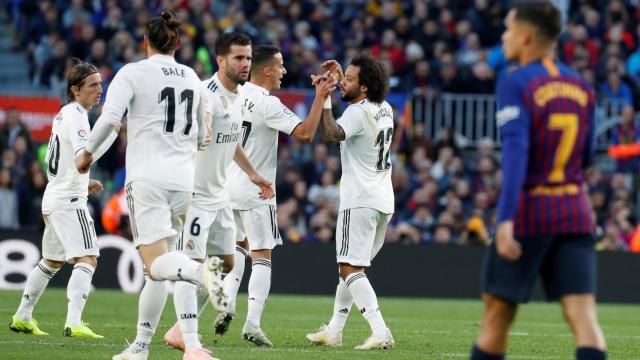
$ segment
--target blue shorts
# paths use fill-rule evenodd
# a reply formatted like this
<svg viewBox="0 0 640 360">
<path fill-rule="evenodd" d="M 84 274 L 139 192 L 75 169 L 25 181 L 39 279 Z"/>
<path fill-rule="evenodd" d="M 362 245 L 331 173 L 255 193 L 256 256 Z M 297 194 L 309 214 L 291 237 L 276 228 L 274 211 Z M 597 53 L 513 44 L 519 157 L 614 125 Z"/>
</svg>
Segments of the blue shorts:
<svg viewBox="0 0 640 360">
<path fill-rule="evenodd" d="M 547 301 L 557 300 L 566 295 L 572 294 L 595 293 L 597 261 L 594 236 L 588 234 L 567 234 L 552 236 L 528 237 L 517 239 L 522 247 L 522 257 L 514 262 L 509 262 L 498 256 L 494 241 L 488 248 L 485 255 L 483 273 L 483 291 L 508 301 L 520 303 L 528 302 L 538 274 L 540 274 Z"/>
</svg>

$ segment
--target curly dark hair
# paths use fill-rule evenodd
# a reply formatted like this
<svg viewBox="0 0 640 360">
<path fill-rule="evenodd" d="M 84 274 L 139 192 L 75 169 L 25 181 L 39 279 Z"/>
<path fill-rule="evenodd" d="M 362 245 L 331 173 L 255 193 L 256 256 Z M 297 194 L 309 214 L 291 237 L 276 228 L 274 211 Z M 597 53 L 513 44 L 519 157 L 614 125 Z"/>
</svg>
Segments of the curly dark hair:
<svg viewBox="0 0 640 360">
<path fill-rule="evenodd" d="M 387 73 L 383 65 L 368 53 L 361 53 L 352 59 L 350 65 L 359 67 L 359 72 L 358 76 L 359 84 L 367 87 L 367 97 L 371 102 L 380 103 L 384 101 L 386 96 L 389 91 L 389 81 Z"/>
</svg>

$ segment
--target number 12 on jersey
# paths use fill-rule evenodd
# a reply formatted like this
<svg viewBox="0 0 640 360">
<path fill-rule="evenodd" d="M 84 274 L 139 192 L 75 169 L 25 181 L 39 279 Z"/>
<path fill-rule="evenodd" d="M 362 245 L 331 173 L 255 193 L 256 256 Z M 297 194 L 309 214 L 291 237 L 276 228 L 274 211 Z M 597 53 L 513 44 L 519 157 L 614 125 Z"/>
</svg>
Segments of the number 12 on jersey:
<svg viewBox="0 0 640 360">
<path fill-rule="evenodd" d="M 376 138 L 376 141 L 374 146 L 379 147 L 378 152 L 378 159 L 376 165 L 376 170 L 380 172 L 381 171 L 386 171 L 391 168 L 390 157 L 390 153 L 391 141 L 393 133 L 393 128 L 386 129 L 380 130 Z"/>
</svg>

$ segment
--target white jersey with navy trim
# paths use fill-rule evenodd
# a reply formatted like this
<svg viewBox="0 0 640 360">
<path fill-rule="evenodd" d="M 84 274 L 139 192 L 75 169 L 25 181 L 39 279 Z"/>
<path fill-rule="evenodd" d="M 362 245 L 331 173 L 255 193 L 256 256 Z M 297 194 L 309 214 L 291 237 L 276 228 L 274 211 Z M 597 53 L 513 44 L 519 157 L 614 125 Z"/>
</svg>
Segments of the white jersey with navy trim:
<svg viewBox="0 0 640 360">
<path fill-rule="evenodd" d="M 249 159 L 259 174 L 275 185 L 277 165 L 277 157 L 278 135 L 280 131 L 290 135 L 296 127 L 301 123 L 301 119 L 284 105 L 276 96 L 270 95 L 266 89 L 251 83 L 246 83 L 243 87 L 242 94 L 235 103 L 242 116 L 242 144 Z M 259 199 L 259 187 L 251 182 L 249 178 L 234 162 L 230 167 L 229 178 L 233 180 L 228 185 L 233 210 L 248 210 L 258 206 L 267 204 L 276 205 L 275 195 L 272 199 Z"/>
<path fill-rule="evenodd" d="M 196 154 L 199 139 L 203 138 L 204 128 L 202 124 L 206 102 L 201 81 L 192 69 L 176 62 L 172 56 L 157 54 L 141 61 L 127 64 L 117 73 L 108 89 L 103 113 L 98 121 L 117 122 L 127 111 L 126 183 L 140 180 L 166 190 L 192 192 L 194 185 Z"/>
<path fill-rule="evenodd" d="M 75 165 L 75 156 L 78 151 L 84 149 L 88 140 L 90 129 L 87 110 L 77 102 L 71 102 L 63 107 L 53 120 L 51 134 L 46 155 L 48 182 L 43 196 L 42 211 L 46 215 L 54 210 L 79 209 L 86 205 L 88 193 L 89 173 L 80 174 Z M 106 151 L 116 137 L 114 131 L 105 143 L 96 153 L 96 158 Z"/>
<path fill-rule="evenodd" d="M 360 207 L 372 208 L 386 214 L 394 213 L 394 196 L 391 178 L 392 166 L 390 156 L 390 150 L 394 127 L 392 108 L 386 101 L 376 104 L 366 99 L 357 103 L 349 105 L 337 122 L 345 132 L 345 140 L 340 143 L 341 150 L 342 174 L 340 185 L 340 200 L 339 211 Z"/>
<path fill-rule="evenodd" d="M 212 116 L 212 143 L 203 151 L 198 152 L 197 157 L 194 194 L 191 205 L 203 210 L 215 211 L 230 205 L 228 192 L 226 188 L 227 182 L 227 175 L 230 165 L 233 161 L 237 145 L 242 135 L 242 118 L 238 109 L 234 110 L 234 103 L 237 98 L 242 86 L 238 86 L 238 92 L 228 91 L 221 83 L 216 72 L 211 79 L 203 81 L 203 85 L 208 89 L 208 108 Z"/>
</svg>

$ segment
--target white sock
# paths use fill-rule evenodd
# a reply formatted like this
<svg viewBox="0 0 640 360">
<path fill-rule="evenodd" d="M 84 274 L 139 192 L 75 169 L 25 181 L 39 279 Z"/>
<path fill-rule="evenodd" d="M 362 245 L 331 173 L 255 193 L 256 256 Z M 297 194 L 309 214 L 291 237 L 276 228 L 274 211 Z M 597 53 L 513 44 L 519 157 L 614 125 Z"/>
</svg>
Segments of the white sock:
<svg viewBox="0 0 640 360">
<path fill-rule="evenodd" d="M 235 314 L 236 302 L 238 292 L 244 274 L 246 262 L 247 252 L 244 248 L 237 246 L 234 256 L 234 267 L 224 279 L 224 291 L 227 296 L 228 306 L 228 312 L 234 314 Z"/>
<path fill-rule="evenodd" d="M 256 327 L 260 327 L 260 319 L 269 293 L 271 281 L 271 260 L 259 258 L 253 261 L 252 271 L 248 286 L 248 312 L 246 321 L 250 324 Z"/>
<path fill-rule="evenodd" d="M 180 281 L 175 283 L 174 294 L 174 302 L 179 325 L 186 348 L 201 348 L 202 346 L 199 340 L 198 333 L 197 302 L 196 296 L 197 290 L 197 285 L 189 282 Z"/>
<path fill-rule="evenodd" d="M 198 283 L 201 281 L 203 264 L 197 262 L 191 259 L 185 254 L 178 252 L 170 252 L 156 258 L 151 266 L 151 271 L 150 273 L 156 281 L 166 280 L 175 281 L 190 281 Z"/>
<path fill-rule="evenodd" d="M 206 288 L 203 284 L 199 284 L 197 287 L 196 291 L 197 309 L 198 317 L 200 317 L 209 302 L 209 296 L 208 292 Z"/>
<path fill-rule="evenodd" d="M 23 293 L 21 302 L 16 313 L 21 319 L 27 321 L 31 320 L 33 310 L 42 294 L 46 288 L 50 279 L 57 273 L 59 269 L 51 268 L 44 263 L 44 259 L 42 259 L 34 268 L 28 276 Z"/>
<path fill-rule="evenodd" d="M 92 278 L 95 270 L 91 265 L 84 263 L 77 263 L 74 267 L 67 287 L 68 309 L 66 322 L 72 325 L 78 325 L 81 323 L 82 313 L 90 292 Z"/>
<path fill-rule="evenodd" d="M 335 298 L 333 315 L 328 325 L 329 330 L 335 332 L 340 332 L 343 330 L 353 303 L 353 298 L 344 280 L 339 276 L 339 283 L 337 286 Z"/>
<path fill-rule="evenodd" d="M 364 272 L 357 272 L 351 274 L 344 280 L 349 289 L 350 292 L 357 307 L 368 322 L 374 336 L 382 336 L 386 334 L 387 328 L 380 311 L 375 293 L 369 281 Z"/>
<path fill-rule="evenodd" d="M 157 328 L 158 323 L 164 308 L 166 301 L 168 292 L 164 281 L 154 281 L 147 277 L 145 284 L 140 294 L 138 308 L 138 321 L 136 338 L 133 344 L 133 350 L 137 352 L 143 351 L 147 351 Z"/>
</svg>

